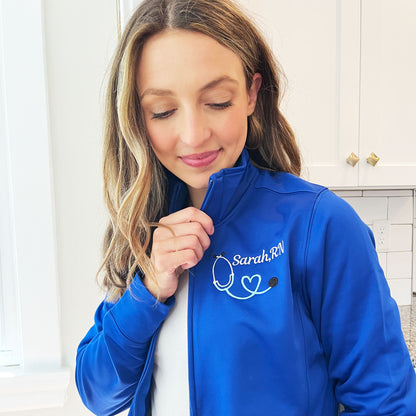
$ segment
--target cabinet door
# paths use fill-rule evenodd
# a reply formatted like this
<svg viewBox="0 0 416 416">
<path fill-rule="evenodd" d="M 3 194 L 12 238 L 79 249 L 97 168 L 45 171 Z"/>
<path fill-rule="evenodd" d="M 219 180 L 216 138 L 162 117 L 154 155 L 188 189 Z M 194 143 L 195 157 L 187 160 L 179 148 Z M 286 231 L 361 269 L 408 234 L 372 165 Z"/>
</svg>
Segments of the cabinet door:
<svg viewBox="0 0 416 416">
<path fill-rule="evenodd" d="M 373 151 L 380 159 L 375 167 L 360 162 L 360 185 L 416 185 L 416 179 L 416 23 L 416 0 L 362 0 L 362 40 L 360 116 L 360 155 L 363 160 Z"/>
<path fill-rule="evenodd" d="M 239 0 L 263 31 L 284 71 L 288 81 L 284 101 L 284 111 L 295 132 L 304 160 L 303 176 L 307 179 L 329 186 L 353 186 L 358 184 L 358 165 L 354 168 L 346 163 L 346 159 L 352 151 L 358 155 L 359 100 L 360 26 L 360 0 Z"/>
</svg>

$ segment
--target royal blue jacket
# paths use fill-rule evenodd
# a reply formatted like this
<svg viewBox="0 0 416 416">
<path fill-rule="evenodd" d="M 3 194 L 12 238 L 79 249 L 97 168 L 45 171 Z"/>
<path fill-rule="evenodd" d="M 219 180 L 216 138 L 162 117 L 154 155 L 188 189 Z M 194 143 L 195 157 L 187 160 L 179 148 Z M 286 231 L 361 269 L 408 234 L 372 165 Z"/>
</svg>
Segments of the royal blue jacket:
<svg viewBox="0 0 416 416">
<path fill-rule="evenodd" d="M 189 273 L 188 318 L 188 337 L 190 412 L 192 416 L 245 416 L 268 415 L 301 416 L 333 416 L 338 414 L 338 404 L 344 405 L 343 415 L 416 416 L 416 377 L 401 330 L 399 314 L 377 259 L 372 233 L 348 204 L 325 188 L 311 184 L 289 174 L 256 169 L 244 151 L 237 166 L 212 175 L 202 209 L 213 219 L 215 231 L 204 257 Z M 148 414 L 155 343 L 160 327 L 174 302 L 173 296 L 164 304 L 156 302 L 137 275 L 128 291 L 114 304 L 105 301 L 98 307 L 94 324 L 80 344 L 77 355 L 76 382 L 83 401 L 96 415 L 112 415 L 130 407 L 129 415 L 142 416 Z M 174 180 L 170 185 L 170 212 L 184 208 L 187 198 L 186 185 Z"/>
</svg>

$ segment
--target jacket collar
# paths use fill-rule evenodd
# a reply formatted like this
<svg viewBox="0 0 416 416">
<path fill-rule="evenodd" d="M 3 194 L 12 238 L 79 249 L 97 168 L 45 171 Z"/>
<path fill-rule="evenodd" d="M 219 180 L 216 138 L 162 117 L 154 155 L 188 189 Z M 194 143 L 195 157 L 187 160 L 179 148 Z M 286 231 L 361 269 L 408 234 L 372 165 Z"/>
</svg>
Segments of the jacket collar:
<svg viewBox="0 0 416 416">
<path fill-rule="evenodd" d="M 215 225 L 226 219 L 243 196 L 255 177 L 258 173 L 257 169 L 253 166 L 248 155 L 248 151 L 244 148 L 242 153 L 235 166 L 231 168 L 223 169 L 216 173 L 210 176 L 207 192 L 201 207 L 201 210 L 211 217 Z M 189 196 L 187 187 L 185 183 L 172 174 L 168 174 L 169 213 L 175 212 L 187 206 Z"/>
</svg>

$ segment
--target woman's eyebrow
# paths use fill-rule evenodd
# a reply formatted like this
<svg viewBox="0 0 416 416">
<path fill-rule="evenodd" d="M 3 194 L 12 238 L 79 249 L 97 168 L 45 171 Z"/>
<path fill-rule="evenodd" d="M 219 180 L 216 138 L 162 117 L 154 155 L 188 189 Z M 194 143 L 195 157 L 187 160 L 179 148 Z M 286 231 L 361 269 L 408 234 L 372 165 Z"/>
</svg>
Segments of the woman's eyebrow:
<svg viewBox="0 0 416 416">
<path fill-rule="evenodd" d="M 140 100 L 141 99 L 146 95 L 165 96 L 167 96 L 174 95 L 173 91 L 164 89 L 148 88 L 150 89 L 146 89 L 140 96 Z"/>
<path fill-rule="evenodd" d="M 228 76 L 223 76 L 219 78 L 209 82 L 209 83 L 200 88 L 199 92 L 201 92 L 214 88 L 220 84 L 224 82 L 229 82 L 238 85 L 238 81 Z M 145 95 L 166 96 L 170 96 L 175 95 L 173 91 L 166 89 L 148 88 L 140 95 L 140 99 L 142 99 Z"/>
<path fill-rule="evenodd" d="M 210 82 L 204 86 L 199 90 L 200 92 L 214 88 L 218 85 L 224 82 L 230 82 L 235 84 L 238 85 L 238 81 L 228 76 L 223 76 Z"/>
</svg>

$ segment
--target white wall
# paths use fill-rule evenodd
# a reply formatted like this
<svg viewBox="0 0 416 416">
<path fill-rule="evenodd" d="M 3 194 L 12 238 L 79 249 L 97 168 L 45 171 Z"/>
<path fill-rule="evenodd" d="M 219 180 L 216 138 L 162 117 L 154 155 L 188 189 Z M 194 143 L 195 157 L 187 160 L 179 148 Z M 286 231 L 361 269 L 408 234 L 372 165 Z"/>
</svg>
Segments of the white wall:
<svg viewBox="0 0 416 416">
<path fill-rule="evenodd" d="M 45 41 L 47 60 L 48 93 L 50 112 L 50 132 L 52 152 L 57 229 L 59 286 L 60 290 L 62 347 L 63 365 L 71 368 L 72 372 L 68 400 L 63 408 L 9 413 L 12 416 L 67 416 L 92 415 L 83 406 L 76 391 L 73 376 L 76 350 L 78 343 L 92 324 L 94 311 L 103 296 L 94 280 L 96 271 L 99 265 L 101 240 L 107 219 L 102 196 L 101 163 L 102 111 L 105 86 L 105 73 L 116 43 L 116 0 L 44 0 Z"/>
</svg>

